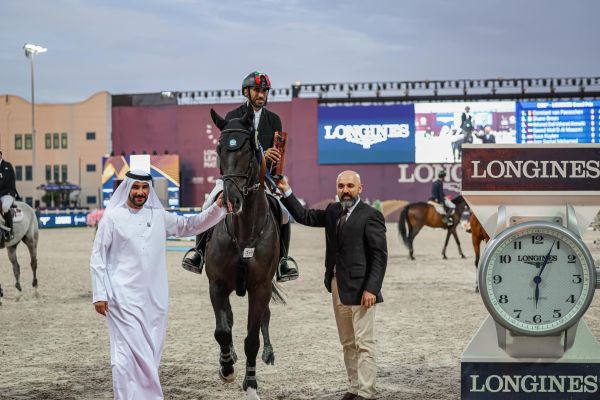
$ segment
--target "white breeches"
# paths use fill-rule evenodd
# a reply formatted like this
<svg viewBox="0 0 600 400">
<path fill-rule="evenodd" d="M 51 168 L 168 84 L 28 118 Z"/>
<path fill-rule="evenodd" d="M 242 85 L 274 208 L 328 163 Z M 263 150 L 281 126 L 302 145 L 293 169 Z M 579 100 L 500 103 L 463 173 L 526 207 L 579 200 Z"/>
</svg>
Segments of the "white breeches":
<svg viewBox="0 0 600 400">
<path fill-rule="evenodd" d="M 5 195 L 0 197 L 0 200 L 2 204 L 2 212 L 4 213 L 8 212 L 10 208 L 14 202 L 14 197 L 10 195 Z"/>
</svg>

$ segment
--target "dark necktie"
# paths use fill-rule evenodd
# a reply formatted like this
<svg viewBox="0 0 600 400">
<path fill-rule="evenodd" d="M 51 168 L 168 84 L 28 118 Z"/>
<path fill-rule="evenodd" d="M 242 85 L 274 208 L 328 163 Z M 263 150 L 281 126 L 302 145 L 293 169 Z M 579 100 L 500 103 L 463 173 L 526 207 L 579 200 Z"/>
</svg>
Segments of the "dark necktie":
<svg viewBox="0 0 600 400">
<path fill-rule="evenodd" d="M 342 213 L 338 221 L 337 230 L 337 236 L 340 237 L 342 232 L 343 226 L 345 225 L 347 218 L 349 210 L 349 208 L 344 208 Z"/>
</svg>

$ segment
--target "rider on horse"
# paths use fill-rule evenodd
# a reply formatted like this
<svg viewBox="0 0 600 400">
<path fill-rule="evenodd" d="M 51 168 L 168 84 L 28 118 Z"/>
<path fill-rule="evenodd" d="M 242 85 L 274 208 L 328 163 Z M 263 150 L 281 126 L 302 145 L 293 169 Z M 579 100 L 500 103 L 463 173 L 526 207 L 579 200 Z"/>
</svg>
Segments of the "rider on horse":
<svg viewBox="0 0 600 400">
<path fill-rule="evenodd" d="M 438 178 L 433 181 L 432 188 L 432 194 L 430 200 L 435 203 L 434 206 L 438 212 L 443 215 L 444 222 L 449 226 L 453 225 L 452 215 L 455 211 L 456 205 L 447 199 L 444 194 L 443 181 L 446 176 L 445 170 L 441 170 L 438 174 Z M 445 214 L 439 211 L 442 206 L 445 211 Z"/>
<path fill-rule="evenodd" d="M 271 87 L 270 79 L 267 74 L 256 71 L 247 75 L 242 82 L 242 93 L 248 99 L 244 103 L 227 114 L 225 119 L 241 118 L 251 106 L 254 114 L 254 127 L 261 147 L 266 150 L 263 155 L 267 162 L 268 174 L 281 158 L 281 154 L 274 145 L 275 132 L 282 131 L 282 124 L 279 116 L 265 107 L 268 100 L 268 94 Z M 278 281 L 286 281 L 298 278 L 298 269 L 288 263 L 287 251 L 290 243 L 291 231 L 289 224 L 289 213 L 281 206 L 282 213 L 281 240 L 280 266 L 278 276 Z M 183 258 L 182 267 L 190 272 L 201 273 L 209 231 L 196 237 L 196 247 L 191 258 Z M 223 182 L 220 178 L 216 183 L 215 187 L 209 195 L 203 206 L 203 210 L 211 205 L 216 197 L 223 189 Z"/>
<path fill-rule="evenodd" d="M 13 216 L 11 208 L 17 195 L 15 180 L 15 173 L 12 164 L 7 161 L 2 159 L 2 153 L 0 150 L 0 198 L 2 211 L 2 215 L 6 224 L 0 227 L 2 231 L 2 236 L 6 242 L 12 240 L 14 236 L 13 227 Z"/>
</svg>

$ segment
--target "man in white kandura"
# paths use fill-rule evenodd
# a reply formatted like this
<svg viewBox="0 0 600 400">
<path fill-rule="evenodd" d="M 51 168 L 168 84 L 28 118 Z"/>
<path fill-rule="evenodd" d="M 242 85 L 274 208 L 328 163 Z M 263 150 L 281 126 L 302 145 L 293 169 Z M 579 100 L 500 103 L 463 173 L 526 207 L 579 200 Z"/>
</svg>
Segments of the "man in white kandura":
<svg viewBox="0 0 600 400">
<path fill-rule="evenodd" d="M 110 338 L 110 349 L 114 396 L 120 400 L 151 400 L 164 399 L 158 372 L 167 327 L 168 287 L 166 264 L 166 240 L 168 236 L 190 236 L 198 234 L 217 224 L 226 214 L 220 196 L 210 208 L 200 214 L 189 217 L 182 217 L 164 210 L 152 186 L 152 178 L 148 173 L 141 171 L 130 171 L 115 192 L 100 222 L 94 243 L 90 262 L 93 291 L 93 301 L 96 311 L 105 316 Z"/>
</svg>

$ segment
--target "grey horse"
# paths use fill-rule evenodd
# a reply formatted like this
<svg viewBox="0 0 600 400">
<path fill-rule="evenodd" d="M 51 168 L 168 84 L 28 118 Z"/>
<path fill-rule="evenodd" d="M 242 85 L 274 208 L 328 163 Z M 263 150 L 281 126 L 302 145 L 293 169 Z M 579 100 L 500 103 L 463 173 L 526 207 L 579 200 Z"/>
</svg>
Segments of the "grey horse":
<svg viewBox="0 0 600 400">
<path fill-rule="evenodd" d="M 22 241 L 27 247 L 29 251 L 31 260 L 31 266 L 33 273 L 33 280 L 32 285 L 35 289 L 36 296 L 38 283 L 36 274 L 37 266 L 37 248 L 39 232 L 37 218 L 33 209 L 26 203 L 19 201 L 15 201 L 15 205 L 22 211 L 23 215 L 22 220 L 13 222 L 14 238 L 6 243 L 3 238 L 0 238 L 0 249 L 6 247 L 8 253 L 8 257 L 13 267 L 13 271 L 16 281 L 15 286 L 17 290 L 22 291 L 20 280 L 20 266 L 17 259 L 16 251 L 18 244 Z M 0 303 L 2 295 L 2 288 L 0 285 Z M 0 220 L 3 218 L 0 215 Z"/>
</svg>

